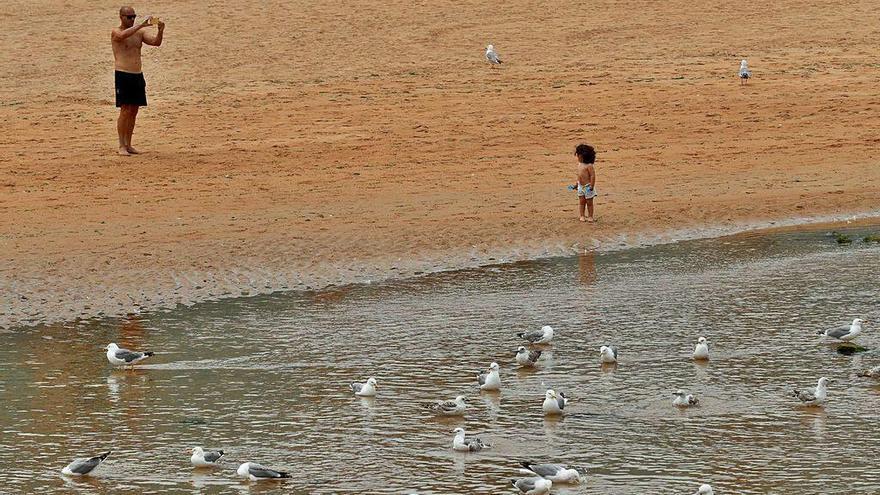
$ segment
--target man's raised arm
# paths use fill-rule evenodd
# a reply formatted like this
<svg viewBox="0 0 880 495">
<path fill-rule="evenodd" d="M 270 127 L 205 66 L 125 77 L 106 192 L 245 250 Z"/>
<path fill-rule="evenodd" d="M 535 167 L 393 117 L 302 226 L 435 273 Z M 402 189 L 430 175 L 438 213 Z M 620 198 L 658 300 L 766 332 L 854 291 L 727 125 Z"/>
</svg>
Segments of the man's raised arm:
<svg viewBox="0 0 880 495">
<path fill-rule="evenodd" d="M 150 33 L 145 33 L 143 39 L 145 44 L 157 47 L 161 45 L 163 38 L 165 23 L 160 20 L 158 24 L 158 32 L 154 35 Z"/>
<path fill-rule="evenodd" d="M 149 24 L 150 16 L 145 19 L 139 24 L 135 25 L 123 30 L 114 29 L 112 32 L 112 39 L 115 41 L 121 41 L 131 36 L 141 29 L 145 27 Z"/>
</svg>

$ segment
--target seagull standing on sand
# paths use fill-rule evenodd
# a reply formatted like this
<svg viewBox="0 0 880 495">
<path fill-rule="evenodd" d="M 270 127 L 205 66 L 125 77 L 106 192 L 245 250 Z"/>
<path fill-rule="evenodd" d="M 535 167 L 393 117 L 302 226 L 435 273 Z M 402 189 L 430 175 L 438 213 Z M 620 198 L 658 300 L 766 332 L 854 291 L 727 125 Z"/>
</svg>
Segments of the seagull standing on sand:
<svg viewBox="0 0 880 495">
<path fill-rule="evenodd" d="M 541 495 L 549 493 L 553 483 L 551 480 L 540 477 L 529 477 L 525 478 L 521 478 L 517 480 L 511 480 L 511 484 L 515 487 L 520 490 L 520 492 L 526 495 Z"/>
<path fill-rule="evenodd" d="M 698 491 L 693 494 L 695 495 L 714 495 L 714 492 L 711 486 L 707 484 L 704 484 L 699 487 Z"/>
<path fill-rule="evenodd" d="M 606 346 L 604 345 L 599 348 L 602 363 L 607 364 L 616 363 L 617 359 L 618 353 L 616 348 L 612 346 Z"/>
<path fill-rule="evenodd" d="M 111 451 L 89 458 L 78 458 L 73 461 L 62 470 L 62 474 L 69 476 L 87 476 L 110 455 Z"/>
<path fill-rule="evenodd" d="M 467 438 L 464 429 L 460 427 L 453 429 L 454 436 L 452 445 L 454 450 L 458 451 L 473 452 L 477 452 L 485 448 L 491 447 L 490 445 L 485 443 L 478 437 L 473 437 Z"/>
<path fill-rule="evenodd" d="M 827 378 L 823 377 L 818 380 L 817 386 L 814 391 L 802 391 L 795 388 L 791 393 L 806 406 L 819 406 L 823 405 L 827 398 L 827 385 L 829 381 Z"/>
<path fill-rule="evenodd" d="M 478 373 L 478 380 L 481 390 L 495 391 L 500 389 L 501 384 L 499 372 L 499 365 L 493 361 L 486 373 L 482 372 Z"/>
<path fill-rule="evenodd" d="M 524 346 L 520 346 L 517 351 L 515 358 L 517 363 L 522 367 L 535 367 L 537 360 L 541 357 L 542 351 L 540 350 L 528 351 Z"/>
<path fill-rule="evenodd" d="M 861 334 L 862 330 L 862 325 L 866 322 L 859 318 L 855 318 L 851 325 L 845 325 L 832 329 L 824 330 L 816 332 L 820 335 L 836 339 L 842 341 L 851 341 Z"/>
<path fill-rule="evenodd" d="M 373 397 L 376 395 L 377 387 L 377 383 L 374 377 L 369 377 L 365 383 L 353 383 L 349 385 L 351 389 L 357 396 L 368 397 Z"/>
<path fill-rule="evenodd" d="M 216 466 L 221 457 L 225 454 L 223 450 L 205 452 L 202 447 L 196 447 L 192 449 L 191 464 L 196 467 L 203 467 Z"/>
<path fill-rule="evenodd" d="M 690 394 L 686 394 L 683 390 L 679 389 L 674 392 L 673 395 L 674 396 L 673 403 L 674 406 L 683 408 L 698 405 L 699 401 L 696 397 Z"/>
<path fill-rule="evenodd" d="M 485 57 L 490 63 L 494 65 L 498 65 L 502 64 L 502 62 L 497 54 L 494 49 L 494 45 L 490 44 L 486 47 Z"/>
<path fill-rule="evenodd" d="M 741 62 L 739 72 L 739 76 L 741 80 L 741 84 L 745 84 L 751 76 L 751 72 L 748 68 L 747 60 L 743 59 Z"/>
<path fill-rule="evenodd" d="M 521 464 L 525 469 L 524 473 L 532 474 L 532 473 L 556 483 L 580 483 L 580 477 L 582 473 L 586 474 L 585 470 L 579 469 L 568 468 L 564 465 L 558 464 L 538 464 L 527 461 L 521 461 Z"/>
<path fill-rule="evenodd" d="M 548 325 L 544 325 L 540 330 L 535 330 L 518 334 L 518 336 L 532 344 L 545 344 L 550 342 L 555 334 L 553 328 Z"/>
<path fill-rule="evenodd" d="M 709 360 L 709 345 L 707 340 L 704 336 L 700 336 L 693 352 L 693 360 Z"/>
<path fill-rule="evenodd" d="M 545 398 L 542 405 L 542 409 L 545 415 L 561 415 L 567 403 L 567 399 L 563 393 L 558 394 L 554 390 L 550 389 L 545 392 Z"/>
<path fill-rule="evenodd" d="M 247 478 L 251 481 L 272 480 L 291 478 L 290 474 L 286 472 L 282 472 L 267 468 L 259 464 L 251 462 L 245 462 L 238 467 L 237 475 L 241 477 Z"/>
<path fill-rule="evenodd" d="M 453 400 L 442 401 L 426 404 L 425 407 L 434 412 L 440 415 L 449 416 L 459 416 L 464 414 L 467 407 L 464 396 L 460 395 Z"/>
<path fill-rule="evenodd" d="M 109 362 L 114 365 L 133 365 L 145 359 L 154 355 L 154 353 L 149 351 L 141 352 L 136 352 L 126 349 L 118 347 L 116 343 L 111 343 L 106 346 L 106 355 Z"/>
</svg>

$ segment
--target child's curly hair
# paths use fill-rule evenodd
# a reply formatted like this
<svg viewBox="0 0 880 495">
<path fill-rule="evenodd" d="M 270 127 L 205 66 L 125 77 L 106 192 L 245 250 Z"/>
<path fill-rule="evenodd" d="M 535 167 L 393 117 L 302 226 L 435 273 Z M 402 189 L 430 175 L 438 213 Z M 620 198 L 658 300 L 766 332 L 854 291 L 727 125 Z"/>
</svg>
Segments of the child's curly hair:
<svg viewBox="0 0 880 495">
<path fill-rule="evenodd" d="M 591 164 L 595 162 L 595 157 L 596 155 L 595 150 L 592 146 L 585 144 L 580 144 L 575 148 L 575 153 L 583 163 Z"/>
</svg>

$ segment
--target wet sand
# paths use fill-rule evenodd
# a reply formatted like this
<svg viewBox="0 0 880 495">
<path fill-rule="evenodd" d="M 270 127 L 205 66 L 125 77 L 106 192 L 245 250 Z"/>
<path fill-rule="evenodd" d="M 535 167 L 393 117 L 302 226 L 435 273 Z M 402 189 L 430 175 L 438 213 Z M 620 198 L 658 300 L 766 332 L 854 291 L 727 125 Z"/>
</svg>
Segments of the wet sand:
<svg viewBox="0 0 880 495">
<path fill-rule="evenodd" d="M 73 0 L 64 7 L 65 29 L 46 37 L 59 18 L 40 14 L 45 6 L 14 0 L 0 6 L 5 31 L 0 56 L 0 268 L 0 327 L 131 312 L 222 297 L 379 279 L 492 262 L 717 233 L 811 217 L 835 218 L 875 211 L 880 203 L 880 170 L 876 165 L 880 67 L 868 2 L 812 5 L 793 2 L 726 4 L 711 2 L 634 3 L 599 2 L 543 10 L 525 2 L 463 5 L 453 2 L 356 4 L 255 1 L 202 3 L 159 1 L 149 6 L 169 24 L 162 48 L 143 48 L 150 106 L 141 112 L 134 144 L 146 153 L 137 157 L 116 157 L 110 34 L 118 4 Z M 598 225 L 582 225 L 576 221 L 576 198 L 564 188 L 574 179 L 573 146 L 584 140 L 598 147 Z M 493 43 L 506 63 L 493 70 L 481 58 L 486 43 Z M 735 76 L 740 58 L 748 58 L 755 78 L 743 87 Z"/>
</svg>

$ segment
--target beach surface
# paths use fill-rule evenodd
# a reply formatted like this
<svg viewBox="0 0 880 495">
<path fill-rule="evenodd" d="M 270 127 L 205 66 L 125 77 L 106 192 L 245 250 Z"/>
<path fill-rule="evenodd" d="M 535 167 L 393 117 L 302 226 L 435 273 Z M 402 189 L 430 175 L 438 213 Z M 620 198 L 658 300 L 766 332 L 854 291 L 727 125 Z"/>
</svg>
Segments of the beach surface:
<svg viewBox="0 0 880 495">
<path fill-rule="evenodd" d="M 64 3 L 9 0 L 0 4 L 4 28 L 0 56 L 0 328 L 131 313 L 225 297 L 371 281 L 503 261 L 610 248 L 815 219 L 839 219 L 876 214 L 879 203 L 880 56 L 872 2 L 740 2 L 600 2 L 558 4 L 462 2 L 412 2 L 156 1 L 137 13 L 158 15 L 167 22 L 164 45 L 143 50 L 149 106 L 141 110 L 133 142 L 142 156 L 117 157 L 110 31 L 118 22 L 116 3 L 73 0 Z M 576 196 L 565 188 L 575 179 L 574 146 L 582 141 L 597 146 L 597 225 L 578 223 Z M 505 64 L 492 68 L 482 57 L 486 44 L 493 43 Z M 741 58 L 747 58 L 754 77 L 743 87 L 736 75 Z"/>
</svg>

